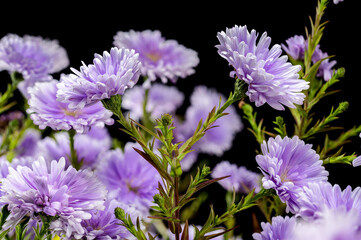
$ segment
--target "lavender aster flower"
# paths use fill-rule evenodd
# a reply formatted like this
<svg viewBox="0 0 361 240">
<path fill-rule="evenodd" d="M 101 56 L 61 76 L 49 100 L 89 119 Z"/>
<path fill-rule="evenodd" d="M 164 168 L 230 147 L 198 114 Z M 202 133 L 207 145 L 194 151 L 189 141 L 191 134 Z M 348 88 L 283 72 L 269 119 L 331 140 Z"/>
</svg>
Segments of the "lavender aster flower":
<svg viewBox="0 0 361 240">
<path fill-rule="evenodd" d="M 305 40 L 303 36 L 297 35 L 293 37 L 292 37 L 287 40 L 286 41 L 287 45 L 281 44 L 285 52 L 294 59 L 297 60 L 304 60 L 305 51 L 307 51 L 308 46 L 308 42 Z M 326 81 L 330 80 L 332 76 L 333 72 L 333 66 L 337 63 L 335 60 L 331 61 L 328 60 L 330 59 L 325 59 L 321 63 L 317 72 L 317 77 L 321 77 Z M 321 51 L 320 46 L 321 45 L 317 45 L 315 50 L 312 56 L 312 63 L 314 64 L 320 60 L 328 57 L 328 54 Z"/>
<path fill-rule="evenodd" d="M 318 77 L 322 77 L 325 81 L 329 81 L 331 79 L 333 72 L 333 66 L 337 63 L 335 60 L 331 61 L 328 60 L 330 59 L 327 59 L 323 60 L 318 69 L 317 74 Z M 322 52 L 320 49 L 320 45 L 317 45 L 312 57 L 312 62 L 315 63 L 320 60 L 325 58 L 329 57 L 327 53 Z"/>
<path fill-rule="evenodd" d="M 360 156 L 356 158 L 352 161 L 353 168 L 354 167 L 356 167 L 361 166 L 361 156 Z"/>
<path fill-rule="evenodd" d="M 15 169 L 10 167 L 8 176 L 2 180 L 1 190 L 3 194 L 1 201 L 7 204 L 10 214 L 3 228 L 13 227 L 25 216 L 40 220 L 38 214 L 42 214 L 46 216 L 58 216 L 51 223 L 50 227 L 56 234 L 70 236 L 74 231 L 78 234 L 83 234 L 84 230 L 80 224 L 81 220 L 86 220 L 91 218 L 90 211 L 98 210 L 102 210 L 106 193 L 106 189 L 97 179 L 91 171 L 85 170 L 76 171 L 73 167 L 65 168 L 65 159 L 61 158 L 59 161 L 53 160 L 49 169 L 43 158 L 40 158 L 32 164 L 32 168 L 20 166 Z"/>
<path fill-rule="evenodd" d="M 15 150 L 17 154 L 17 157 L 33 156 L 37 156 L 39 150 L 38 147 L 38 143 L 41 139 L 41 135 L 39 131 L 34 129 L 28 128 L 25 132 L 20 142 L 16 148 Z"/>
<path fill-rule="evenodd" d="M 311 239 L 334 240 L 357 240 L 361 239 L 360 220 L 357 211 L 346 211 L 343 209 L 325 209 L 322 213 L 321 218 L 314 221 L 308 222 L 300 222 L 295 230 L 295 237 L 292 239 L 298 240 Z"/>
<path fill-rule="evenodd" d="M 342 191 L 339 185 L 332 186 L 329 182 L 320 182 L 318 183 L 309 183 L 307 187 L 304 187 L 303 191 L 299 195 L 299 201 L 300 209 L 297 213 L 297 215 L 307 220 L 320 218 L 320 216 L 325 209 L 339 209 L 341 208 L 345 211 L 351 211 L 353 208 L 359 215 L 361 221 L 361 188 L 359 187 L 355 188 L 352 192 L 352 188 L 348 186 Z"/>
<path fill-rule="evenodd" d="M 62 76 L 58 85 L 57 100 L 69 104 L 69 108 L 83 108 L 84 106 L 92 104 L 103 99 L 107 99 L 114 95 L 118 94 L 123 95 L 125 90 L 134 86 L 138 81 L 140 73 L 139 69 L 141 64 L 138 60 L 138 55 L 133 50 L 125 49 L 120 49 L 114 47 L 110 49 L 110 53 L 104 50 L 103 55 L 96 54 L 92 64 L 86 66 L 84 62 L 79 71 L 73 68 L 71 69 L 75 74 L 64 75 Z"/>
<path fill-rule="evenodd" d="M 48 82 L 37 83 L 31 88 L 29 90 L 30 97 L 28 102 L 29 106 L 28 112 L 35 125 L 38 125 L 40 129 L 45 129 L 46 127 L 50 127 L 55 130 L 69 130 L 72 128 L 79 133 L 87 132 L 91 126 L 102 127 L 106 124 L 111 125 L 115 121 L 111 118 L 112 114 L 109 110 L 106 110 L 100 102 L 95 103 L 90 106 L 74 110 L 69 108 L 69 104 L 56 101 L 57 85 L 58 81 L 54 80 Z"/>
<path fill-rule="evenodd" d="M 163 85 L 164 84 L 153 84 L 149 89 L 147 101 L 146 109 L 150 114 L 152 119 L 155 119 L 161 117 L 161 115 L 167 113 L 172 114 L 180 107 L 183 102 L 184 98 L 184 94 L 177 89 L 176 87 Z M 143 106 L 145 98 L 145 88 L 139 86 L 135 86 L 135 87 L 127 91 L 124 95 L 122 99 L 122 107 L 130 110 L 130 115 L 134 120 L 140 119 L 143 115 Z"/>
<path fill-rule="evenodd" d="M 255 233 L 252 235 L 255 240 L 289 240 L 294 239 L 297 222 L 295 217 L 291 217 L 291 218 L 287 216 L 285 217 L 277 216 L 272 218 L 272 223 L 265 223 L 263 222 L 261 223 L 262 231 L 261 233 Z"/>
<path fill-rule="evenodd" d="M 260 188 L 261 175 L 251 171 L 242 166 L 238 167 L 236 164 L 232 164 L 227 161 L 223 161 L 215 166 L 211 174 L 212 178 L 217 178 L 230 175 L 230 177 L 217 182 L 228 191 L 234 191 L 240 193 L 246 194 L 255 189 L 255 193 L 259 192 Z"/>
<path fill-rule="evenodd" d="M 302 189 L 305 186 L 313 182 L 327 181 L 328 172 L 324 168 L 318 154 L 312 149 L 311 150 L 312 145 L 306 144 L 296 136 L 292 138 L 286 137 L 282 139 L 279 135 L 275 138 L 271 138 L 261 146 L 263 154 L 256 156 L 256 160 L 264 176 L 262 180 L 264 189 L 268 189 L 272 188 L 275 189 L 282 202 L 287 202 L 287 211 L 294 213 L 299 209 L 298 194 Z"/>
<path fill-rule="evenodd" d="M 135 147 L 139 148 L 138 145 L 129 142 L 125 146 L 124 153 L 119 149 L 111 150 L 101 155 L 102 159 L 98 168 L 97 169 L 97 175 L 100 181 L 104 183 L 109 191 L 109 196 L 125 203 L 132 203 L 137 205 L 141 208 L 148 208 L 153 200 L 153 196 L 157 193 L 158 181 L 160 181 L 160 177 L 157 171 L 132 148 Z"/>
<path fill-rule="evenodd" d="M 105 209 L 101 211 L 97 211 L 92 213 L 92 218 L 88 220 L 84 220 L 80 223 L 84 229 L 84 235 L 74 235 L 72 239 L 90 239 L 107 240 L 114 239 L 118 240 L 123 239 L 131 239 L 132 236 L 125 227 L 121 225 L 121 221 L 116 218 L 114 212 L 115 208 L 119 207 L 123 209 L 126 213 L 130 215 L 132 220 L 136 220 L 137 217 L 143 217 L 141 213 L 131 205 L 125 204 L 114 199 L 105 201 Z"/>
<path fill-rule="evenodd" d="M 58 72 L 65 68 L 69 65 L 69 60 L 65 49 L 60 46 L 56 40 L 48 40 L 40 37 L 28 36 L 21 37 L 15 34 L 8 34 L 0 40 L 0 70 L 6 70 L 11 73 L 16 72 L 21 73 L 25 81 L 20 86 L 26 96 L 26 88 L 33 85 L 37 81 L 46 81 L 52 79 L 50 74 Z"/>
<path fill-rule="evenodd" d="M 84 134 L 76 134 L 74 137 L 74 148 L 76 151 L 78 161 L 82 161 L 82 167 L 86 168 L 87 167 L 94 168 L 97 164 L 99 160 L 99 156 L 103 153 L 107 151 L 111 148 L 111 137 L 107 133 L 105 128 L 100 128 L 92 127 L 88 133 Z M 54 133 L 54 138 L 48 137 L 44 138 L 39 144 L 42 150 L 42 154 L 46 160 L 50 161 L 53 159 L 58 159 L 64 156 L 67 161 L 67 166 L 71 164 L 68 158 L 70 155 L 70 144 L 69 137 L 68 133 L 64 132 Z M 97 135 L 103 135 L 105 136 L 99 136 L 99 139 Z M 106 133 L 105 135 L 103 131 Z"/>
<path fill-rule="evenodd" d="M 286 40 L 287 45 L 283 44 L 281 44 L 282 47 L 287 54 L 295 60 L 303 60 L 304 58 L 305 50 L 307 47 L 307 41 L 305 41 L 305 38 L 301 35 L 295 35 L 295 36 L 290 38 Z"/>
<path fill-rule="evenodd" d="M 308 82 L 299 78 L 298 72 L 301 70 L 301 66 L 294 66 L 288 62 L 287 56 L 281 56 L 282 53 L 281 46 L 277 44 L 269 49 L 271 38 L 264 32 L 257 43 L 258 34 L 254 29 L 249 33 L 246 26 L 236 26 L 230 29 L 227 28 L 226 32 L 221 32 L 217 35 L 220 45 L 217 45 L 218 53 L 221 57 L 225 58 L 234 69 L 231 73 L 232 77 L 236 76 L 248 84 L 248 90 L 246 93 L 251 101 L 255 102 L 256 106 L 260 106 L 267 102 L 272 107 L 278 110 L 284 110 L 283 104 L 291 108 L 295 108 L 294 104 L 302 104 L 305 97 L 302 91 L 309 88 Z"/>
<path fill-rule="evenodd" d="M 139 32 L 132 30 L 128 32 L 123 32 L 119 31 L 114 37 L 114 45 L 120 48 L 125 48 L 134 49 L 139 55 L 139 59 L 142 63 L 141 70 L 141 74 L 154 82 L 159 77 L 164 84 L 169 80 L 175 84 L 179 77 L 184 78 L 194 73 L 195 72 L 193 68 L 197 66 L 199 62 L 199 60 L 196 52 L 181 45 L 175 40 L 165 40 L 161 35 L 160 31 L 155 31 L 147 30 Z"/>
<path fill-rule="evenodd" d="M 335 4 L 338 4 L 339 2 L 343 2 L 343 0 L 333 0 L 334 5 Z"/>
<path fill-rule="evenodd" d="M 198 149 L 200 152 L 220 156 L 232 147 L 233 140 L 236 134 L 242 130 L 243 124 L 234 106 L 228 106 L 227 111 L 228 115 L 218 119 L 215 123 L 218 127 L 209 130 L 200 141 L 198 141 L 194 147 L 194 149 Z M 212 108 L 219 105 L 219 98 L 221 97 L 224 104 L 224 99 L 228 99 L 226 97 L 219 93 L 214 89 L 210 89 L 205 86 L 197 86 L 194 90 L 190 98 L 191 105 L 187 109 L 185 115 L 185 121 L 180 125 L 178 130 L 181 131 L 184 139 L 179 139 L 182 141 L 192 136 L 198 124 L 201 119 L 205 120 Z"/>
<path fill-rule="evenodd" d="M 17 157 L 13 159 L 12 158 L 11 164 L 6 158 L 6 156 L 1 156 L 0 159 L 0 179 L 6 178 L 8 176 L 9 172 L 9 167 L 15 168 L 18 166 L 25 166 L 30 167 L 35 160 L 36 159 L 30 156 Z M 1 197 L 3 194 L 4 193 L 0 191 L 0 207 L 6 204 L 7 203 L 2 202 Z M 1 183 L 1 179 L 0 181 Z"/>
</svg>

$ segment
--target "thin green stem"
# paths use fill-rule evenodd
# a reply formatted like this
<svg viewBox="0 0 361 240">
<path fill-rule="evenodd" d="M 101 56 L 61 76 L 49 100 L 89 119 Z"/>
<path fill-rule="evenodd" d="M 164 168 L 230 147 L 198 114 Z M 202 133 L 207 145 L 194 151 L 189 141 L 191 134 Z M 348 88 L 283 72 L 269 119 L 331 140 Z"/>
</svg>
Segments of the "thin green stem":
<svg viewBox="0 0 361 240">
<path fill-rule="evenodd" d="M 10 103 L 8 103 L 9 101 L 13 96 L 16 89 L 17 89 L 18 83 L 22 81 L 23 79 L 22 75 L 16 72 L 10 73 L 11 83 L 8 84 L 7 89 L 5 93 L 0 95 L 0 113 L 2 113 L 6 111 L 15 105 L 16 105 L 16 102 L 15 101 Z"/>
<path fill-rule="evenodd" d="M 147 107 L 149 96 L 149 88 L 146 88 L 144 93 L 143 108 L 142 124 L 149 129 L 152 129 L 154 126 L 154 124 L 151 118 L 151 116 L 150 112 L 147 111 Z M 146 133 L 145 132 L 146 139 L 149 140 L 150 140 L 151 137 L 152 136 Z"/>
<path fill-rule="evenodd" d="M 68 131 L 69 138 L 70 150 L 70 154 L 69 159 L 72 166 L 77 170 L 79 170 L 81 167 L 82 164 L 83 163 L 79 162 L 75 148 L 74 139 L 76 132 L 74 129 L 72 129 Z"/>
<path fill-rule="evenodd" d="M 176 209 L 179 205 L 179 177 L 175 176 L 177 177 L 174 177 L 174 206 Z M 175 239 L 178 240 L 179 240 L 180 234 L 180 224 L 179 222 L 175 222 Z M 176 219 L 180 219 L 180 211 L 178 208 L 175 212 L 175 217 Z"/>
</svg>

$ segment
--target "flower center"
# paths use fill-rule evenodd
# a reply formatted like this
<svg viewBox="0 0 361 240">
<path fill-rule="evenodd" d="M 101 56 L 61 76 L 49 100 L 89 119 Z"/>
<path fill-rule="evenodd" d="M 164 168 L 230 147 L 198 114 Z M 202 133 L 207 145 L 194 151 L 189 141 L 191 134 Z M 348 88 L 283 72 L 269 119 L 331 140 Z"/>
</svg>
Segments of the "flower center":
<svg viewBox="0 0 361 240">
<path fill-rule="evenodd" d="M 68 116 L 76 117 L 81 114 L 81 111 L 79 110 L 71 110 L 64 108 L 63 109 L 63 113 Z"/>
<path fill-rule="evenodd" d="M 161 57 L 161 55 L 157 53 L 147 53 L 146 56 L 147 58 L 154 62 L 157 62 Z"/>
<path fill-rule="evenodd" d="M 280 177 L 282 182 L 290 182 L 292 181 L 286 178 L 288 177 L 287 174 L 288 172 L 285 171 L 285 173 L 284 171 Z"/>
<path fill-rule="evenodd" d="M 135 187 L 131 185 L 131 183 L 127 181 L 127 184 L 126 182 L 129 191 L 130 191 L 136 194 L 138 193 L 139 187 Z"/>
</svg>

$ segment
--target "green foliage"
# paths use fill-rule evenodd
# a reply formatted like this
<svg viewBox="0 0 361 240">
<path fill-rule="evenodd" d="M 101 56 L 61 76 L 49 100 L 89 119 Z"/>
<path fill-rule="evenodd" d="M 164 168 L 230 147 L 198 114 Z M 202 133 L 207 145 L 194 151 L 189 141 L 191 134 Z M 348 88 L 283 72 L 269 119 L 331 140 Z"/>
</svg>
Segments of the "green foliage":
<svg viewBox="0 0 361 240">
<path fill-rule="evenodd" d="M 129 214 L 126 214 L 122 208 L 116 207 L 114 213 L 115 215 L 117 219 L 118 219 L 122 222 L 121 225 L 125 227 L 136 239 L 141 240 L 151 240 L 155 239 L 155 236 L 152 236 L 149 232 L 147 235 L 142 231 L 139 218 L 136 219 L 136 225 L 134 225 L 132 220 Z"/>
<path fill-rule="evenodd" d="M 243 118 L 247 120 L 249 122 L 250 126 L 248 129 L 255 137 L 258 143 L 261 144 L 262 144 L 265 139 L 265 127 L 263 127 L 263 119 L 261 119 L 257 124 L 256 116 L 257 118 L 257 112 L 255 112 L 254 113 L 253 108 L 250 104 L 244 103 L 241 109 L 242 109 L 244 114 Z"/>
<path fill-rule="evenodd" d="M 15 91 L 16 91 L 18 83 L 24 80 L 22 75 L 20 73 L 14 72 L 10 75 L 12 82 L 8 84 L 6 92 L 2 94 L 0 92 L 0 114 L 8 110 L 17 104 L 16 101 L 15 101 L 8 103 L 9 101 L 13 96 Z"/>
<path fill-rule="evenodd" d="M 281 116 L 277 116 L 275 121 L 273 123 L 277 126 L 274 129 L 282 138 L 286 136 L 287 136 L 286 124 L 285 124 L 284 120 Z"/>
</svg>

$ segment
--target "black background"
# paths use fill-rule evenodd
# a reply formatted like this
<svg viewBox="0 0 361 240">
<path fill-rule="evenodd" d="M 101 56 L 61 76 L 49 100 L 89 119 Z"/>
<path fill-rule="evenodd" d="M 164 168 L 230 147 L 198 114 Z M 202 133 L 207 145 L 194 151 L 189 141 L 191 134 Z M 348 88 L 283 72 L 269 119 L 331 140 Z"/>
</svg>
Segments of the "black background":
<svg viewBox="0 0 361 240">
<path fill-rule="evenodd" d="M 202 84 L 209 86 L 226 95 L 233 89 L 233 82 L 229 75 L 230 70 L 226 61 L 218 55 L 215 46 L 218 42 L 216 37 L 217 33 L 235 25 L 247 25 L 249 30 L 254 29 L 261 34 L 266 31 L 272 39 L 272 44 L 284 43 L 286 39 L 295 35 L 304 35 L 305 27 L 309 27 L 309 16 L 314 17 L 317 0 L 248 1 L 240 1 L 186 2 L 171 1 L 150 3 L 116 1 L 72 2 L 49 2 L 45 4 L 27 4 L 19 3 L 2 8 L 0 18 L 0 37 L 10 33 L 15 33 L 21 36 L 27 34 L 57 40 L 68 52 L 71 67 L 79 68 L 82 60 L 87 64 L 91 63 L 94 53 L 100 53 L 112 47 L 113 37 L 117 31 L 127 31 L 131 29 L 139 31 L 148 29 L 161 31 L 165 39 L 175 39 L 181 44 L 198 52 L 200 61 L 195 74 L 185 79 L 178 79 L 177 87 L 189 97 L 195 86 Z M 328 6 L 324 19 L 330 21 L 326 26 L 324 37 L 321 41 L 321 49 L 331 55 L 335 55 L 336 67 L 344 67 L 346 71 L 345 78 L 335 86 L 343 91 L 324 100 L 316 110 L 320 116 L 329 112 L 332 105 L 337 106 L 339 101 L 350 101 L 349 110 L 335 123 L 348 129 L 361 123 L 359 112 L 361 102 L 359 90 L 360 86 L 359 69 L 360 46 L 359 29 L 360 19 L 355 0 L 346 0 L 336 5 L 331 2 Z M 258 171 L 254 160 L 255 150 L 259 147 L 250 133 L 245 129 L 234 140 L 234 149 L 229 151 L 221 158 L 210 156 L 200 156 L 210 160 L 211 167 L 218 161 L 225 159 Z M 361 169 L 339 164 L 326 167 L 330 172 L 330 182 L 340 184 L 343 188 L 348 185 L 355 187 L 360 185 Z M 278 114 L 288 119 L 289 111 L 279 112 L 266 105 L 257 109 L 260 118 L 264 118 L 269 126 Z M 218 213 L 222 211 L 223 199 L 216 198 L 224 193 L 220 185 L 214 185 L 208 189 L 213 200 L 206 203 L 213 203 Z M 237 215 L 241 224 L 240 231 L 246 232 L 245 239 L 249 238 L 252 229 L 250 211 Z M 345 152 L 361 154 L 361 140 L 356 136 L 351 143 L 345 146 Z M 207 204 L 194 221 L 200 225 L 206 219 L 209 209 Z M 8 81 L 8 76 L 4 73 L 0 73 L 1 81 Z M 184 106 L 180 111 L 184 110 L 188 103 L 186 98 Z M 69 67 L 62 72 L 69 73 Z M 113 136 L 118 133 L 112 131 Z"/>
</svg>

